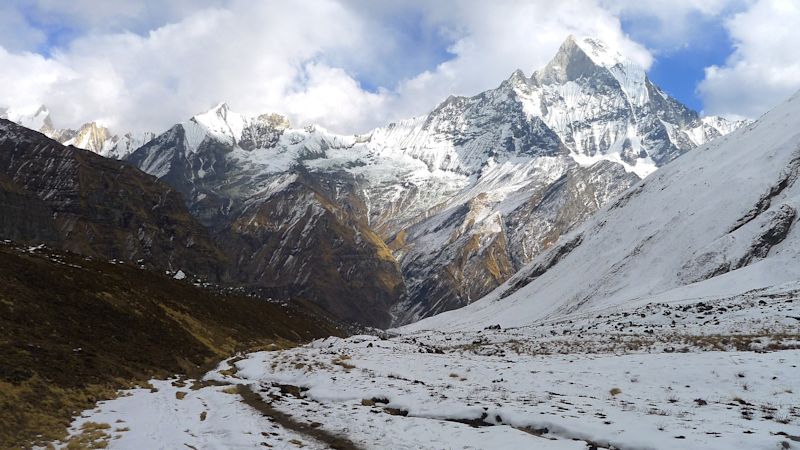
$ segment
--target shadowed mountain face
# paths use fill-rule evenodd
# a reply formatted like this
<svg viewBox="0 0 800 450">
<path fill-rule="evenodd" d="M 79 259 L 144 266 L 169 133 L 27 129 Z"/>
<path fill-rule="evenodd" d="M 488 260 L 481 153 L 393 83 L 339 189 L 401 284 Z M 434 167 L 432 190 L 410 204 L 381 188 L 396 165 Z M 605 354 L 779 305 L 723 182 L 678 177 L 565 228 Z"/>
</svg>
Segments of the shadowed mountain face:
<svg viewBox="0 0 800 450">
<path fill-rule="evenodd" d="M 182 270 L 220 280 L 224 272 L 224 256 L 212 241 L 208 232 L 186 209 L 183 197 L 168 185 L 128 164 L 107 159 L 84 150 L 64 146 L 38 133 L 4 120 L 0 120 L 0 202 L 3 208 L 3 237 L 20 241 L 41 242 L 88 256 L 141 262 L 143 266 L 163 270 Z"/>
<path fill-rule="evenodd" d="M 343 320 L 382 327 L 390 325 L 389 309 L 404 292 L 399 267 L 383 241 L 366 224 L 363 205 L 353 196 L 345 208 L 330 198 L 327 191 L 337 189 L 301 170 L 283 174 L 281 189 L 266 202 L 254 204 L 223 202 L 220 196 L 209 196 L 207 201 L 194 204 L 195 217 L 188 211 L 181 191 L 192 194 L 179 179 L 166 177 L 176 188 L 140 171 L 129 164 L 104 158 L 87 151 L 62 145 L 38 133 L 7 121 L 0 122 L 0 198 L 2 238 L 20 242 L 43 243 L 88 256 L 137 262 L 148 268 L 184 272 L 218 281 L 257 288 L 267 295 L 282 299 L 302 297 L 317 303 L 323 312 Z M 207 155 L 225 148 L 209 146 Z M 224 168 L 211 164 L 208 169 L 223 172 Z"/>
<path fill-rule="evenodd" d="M 334 201 L 325 193 L 324 180 L 313 178 L 301 170 L 286 175 L 287 185 L 261 202 L 255 202 L 234 215 L 229 225 L 217 234 L 218 240 L 230 258 L 238 261 L 231 276 L 240 283 L 261 288 L 277 298 L 301 297 L 310 300 L 335 317 L 379 327 L 388 327 L 392 321 L 388 311 L 404 293 L 403 279 L 399 267 L 385 243 L 366 223 L 363 204 L 357 197 L 348 198 L 348 202 Z"/>
<path fill-rule="evenodd" d="M 597 40 L 568 38 L 548 66 L 528 77 L 518 70 L 497 88 L 472 97 L 450 97 L 426 116 L 390 124 L 364 135 L 340 136 L 315 126 L 293 130 L 285 119 L 275 115 L 248 116 L 235 113 L 224 104 L 177 125 L 129 155 L 126 160 L 183 192 L 191 213 L 209 228 L 227 254 L 234 279 L 281 296 L 299 292 L 333 314 L 373 325 L 401 324 L 467 304 L 491 291 L 579 223 L 644 176 L 687 151 L 740 125 L 717 118 L 702 118 L 654 86 L 643 70 Z"/>
</svg>

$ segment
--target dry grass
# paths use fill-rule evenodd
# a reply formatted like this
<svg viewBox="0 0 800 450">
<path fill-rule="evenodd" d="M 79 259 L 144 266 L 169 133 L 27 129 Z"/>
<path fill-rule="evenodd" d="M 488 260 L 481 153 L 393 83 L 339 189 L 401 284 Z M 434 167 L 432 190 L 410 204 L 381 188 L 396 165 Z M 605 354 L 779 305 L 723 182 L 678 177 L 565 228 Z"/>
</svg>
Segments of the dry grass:
<svg viewBox="0 0 800 450">
<path fill-rule="evenodd" d="M 108 447 L 108 441 L 112 438 L 108 431 L 111 427 L 106 423 L 86 422 L 81 427 L 81 432 L 73 436 L 66 442 L 66 449 L 71 450 L 102 449 Z"/>
<path fill-rule="evenodd" d="M 195 378 L 215 366 L 219 360 L 241 350 L 279 348 L 288 346 L 289 341 L 341 333 L 303 311 L 288 309 L 258 299 L 203 290 L 129 265 L 86 260 L 75 255 L 57 255 L 65 264 L 54 263 L 49 254 L 31 255 L 0 244 L 0 401 L 0 449 L 23 448 L 65 438 L 67 427 L 79 412 L 92 407 L 97 401 L 114 398 L 118 390 L 147 384 L 146 380 L 182 374 Z"/>
<path fill-rule="evenodd" d="M 341 367 L 348 372 L 357 366 L 346 362 L 352 358 L 348 355 L 341 354 L 331 360 L 332 364 L 337 365 Z"/>
<path fill-rule="evenodd" d="M 0 448 L 13 448 L 19 445 L 23 448 L 34 445 L 44 445 L 50 441 L 67 438 L 67 429 L 74 413 L 92 407 L 97 401 L 115 398 L 117 391 L 113 386 L 91 385 L 80 388 L 64 388 L 48 383 L 35 376 L 19 384 L 0 381 L 0 444 Z M 10 445 L 9 442 L 26 442 L 25 444 Z"/>
</svg>

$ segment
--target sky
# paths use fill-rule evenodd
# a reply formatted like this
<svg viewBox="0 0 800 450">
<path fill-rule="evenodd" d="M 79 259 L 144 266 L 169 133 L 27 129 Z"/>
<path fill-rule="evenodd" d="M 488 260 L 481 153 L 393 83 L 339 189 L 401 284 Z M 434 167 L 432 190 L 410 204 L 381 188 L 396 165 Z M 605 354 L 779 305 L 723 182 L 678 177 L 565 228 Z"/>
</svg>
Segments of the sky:
<svg viewBox="0 0 800 450">
<path fill-rule="evenodd" d="M 22 113 L 47 105 L 57 126 L 74 128 L 93 120 L 119 131 L 161 131 L 224 100 L 236 111 L 251 114 L 278 112 L 298 126 L 314 123 L 340 133 L 359 133 L 395 120 L 424 114 L 450 95 L 472 95 L 497 86 L 517 68 L 527 75 L 546 64 L 569 34 L 599 38 L 648 70 L 649 76 L 668 93 L 703 114 L 755 119 L 800 88 L 800 0 L 511 0 L 297 0 L 148 0 L 126 1 L 88 0 L 4 0 L 0 6 L 0 106 Z"/>
</svg>

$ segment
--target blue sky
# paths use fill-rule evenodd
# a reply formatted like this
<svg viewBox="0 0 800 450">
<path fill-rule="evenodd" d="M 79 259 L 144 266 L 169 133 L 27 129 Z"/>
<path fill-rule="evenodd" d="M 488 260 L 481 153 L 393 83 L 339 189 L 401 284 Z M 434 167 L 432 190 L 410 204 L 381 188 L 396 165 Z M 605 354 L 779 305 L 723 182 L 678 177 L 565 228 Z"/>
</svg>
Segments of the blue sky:
<svg viewBox="0 0 800 450">
<path fill-rule="evenodd" d="M 676 48 L 661 49 L 656 55 L 653 63 L 648 72 L 649 77 L 659 86 L 672 96 L 698 112 L 703 110 L 703 101 L 697 89 L 699 84 L 705 77 L 705 68 L 712 65 L 722 65 L 734 50 L 733 43 L 721 22 L 712 20 L 698 20 L 697 24 L 702 24 L 703 33 L 695 38 Z M 648 46 L 653 46 L 657 44 L 649 40 L 647 35 L 638 31 L 647 25 L 640 22 L 636 24 L 623 20 L 622 27 L 625 32 L 631 34 L 634 39 Z"/>
<path fill-rule="evenodd" d="M 518 68 L 528 74 L 547 63 L 568 33 L 597 37 L 648 68 L 650 77 L 668 93 L 697 111 L 736 117 L 755 117 L 800 87 L 800 50 L 792 42 L 800 42 L 800 5 L 794 0 L 570 0 L 555 2 L 540 0 L 447 0 L 432 2 L 425 0 L 305 0 L 301 2 L 226 0 L 173 0 L 105 1 L 9 0 L 0 6 L 0 105 L 23 110 L 44 102 L 68 127 L 91 120 L 133 129 L 160 129 L 224 100 L 242 112 L 281 112 L 297 123 L 320 123 L 339 132 L 360 132 L 389 121 L 424 113 L 451 94 L 471 95 L 496 86 Z"/>
</svg>

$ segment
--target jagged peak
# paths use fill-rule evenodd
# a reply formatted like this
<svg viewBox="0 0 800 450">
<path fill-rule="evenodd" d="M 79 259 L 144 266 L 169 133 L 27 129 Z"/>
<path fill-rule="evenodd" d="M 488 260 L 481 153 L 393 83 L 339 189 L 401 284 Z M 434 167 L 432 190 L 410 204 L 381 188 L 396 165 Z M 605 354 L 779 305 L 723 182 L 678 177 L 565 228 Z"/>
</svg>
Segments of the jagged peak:
<svg viewBox="0 0 800 450">
<path fill-rule="evenodd" d="M 219 115 L 223 115 L 227 114 L 230 110 L 230 108 L 227 102 L 220 102 L 213 108 L 212 109 L 215 113 Z"/>
<path fill-rule="evenodd" d="M 524 73 L 521 69 L 516 69 L 512 74 L 509 79 L 511 80 L 520 79 L 526 79 L 526 77 Z"/>
<path fill-rule="evenodd" d="M 103 125 L 97 121 L 92 121 L 84 124 L 80 127 L 79 131 L 91 131 L 96 132 L 100 131 L 104 132 L 108 132 L 108 128 Z"/>
<path fill-rule="evenodd" d="M 262 114 L 255 116 L 239 113 L 232 110 L 226 102 L 220 102 L 206 112 L 194 116 L 187 122 L 181 124 L 187 136 L 186 146 L 188 150 L 195 151 L 207 136 L 220 142 L 232 145 L 236 145 L 242 138 L 244 129 L 256 124 L 265 125 L 276 130 L 283 131 L 290 128 L 289 120 L 284 116 L 272 113 Z"/>
<path fill-rule="evenodd" d="M 562 84 L 584 78 L 591 78 L 599 76 L 610 76 L 617 80 L 624 93 L 632 104 L 641 105 L 648 101 L 648 92 L 646 86 L 646 72 L 642 67 L 598 39 L 586 37 L 580 38 L 570 35 L 565 40 L 552 60 L 543 68 L 535 72 L 532 77 L 533 82 L 541 85 Z"/>
<path fill-rule="evenodd" d="M 536 72 L 533 77 L 544 83 L 561 83 L 574 80 L 582 76 L 590 75 L 600 69 L 607 69 L 624 68 L 629 71 L 637 71 L 644 75 L 644 69 L 640 67 L 629 59 L 600 40 L 595 38 L 585 37 L 579 38 L 570 34 L 561 45 L 556 54 L 544 68 Z"/>
<path fill-rule="evenodd" d="M 227 102 L 220 102 L 208 110 L 192 117 L 192 121 L 202 125 L 210 126 L 213 128 L 219 128 L 221 124 L 220 121 L 229 125 L 233 125 L 237 123 L 254 122 L 266 123 L 276 128 L 285 129 L 290 127 L 287 117 L 276 113 L 267 113 L 251 116 L 233 111 Z"/>
<path fill-rule="evenodd" d="M 504 83 L 513 86 L 515 86 L 529 83 L 529 80 L 521 69 L 516 69 L 511 75 Z"/>
<path fill-rule="evenodd" d="M 587 37 L 580 39 L 573 37 L 571 41 L 599 66 L 610 68 L 619 65 L 627 65 L 636 66 L 633 62 L 618 51 L 611 48 L 604 42 L 598 39 Z"/>
<path fill-rule="evenodd" d="M 214 117 L 218 117 L 224 120 L 226 119 L 229 113 L 233 113 L 230 108 L 227 102 L 222 101 L 216 104 L 209 109 L 203 112 L 196 114 L 191 118 L 201 121 L 204 119 L 206 119 Z"/>
</svg>

